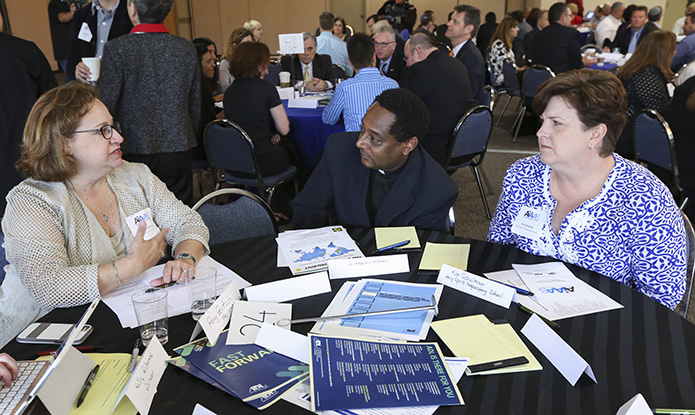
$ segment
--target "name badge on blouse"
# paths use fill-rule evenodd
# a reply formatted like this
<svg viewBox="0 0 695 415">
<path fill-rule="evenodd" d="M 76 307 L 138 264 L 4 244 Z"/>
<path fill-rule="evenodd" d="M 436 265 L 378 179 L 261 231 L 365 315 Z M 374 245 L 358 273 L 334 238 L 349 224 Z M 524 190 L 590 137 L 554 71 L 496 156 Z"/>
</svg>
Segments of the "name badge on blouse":
<svg viewBox="0 0 695 415">
<path fill-rule="evenodd" d="M 542 210 L 526 206 L 521 208 L 519 213 L 513 221 L 511 231 L 516 234 L 531 239 L 537 239 L 540 235 L 543 225 L 546 221 L 547 217 L 547 213 Z"/>
<path fill-rule="evenodd" d="M 93 36 L 93 35 L 87 23 L 83 22 L 78 35 L 78 39 L 82 40 L 86 42 L 90 42 L 92 40 Z"/>
<path fill-rule="evenodd" d="M 127 218 L 126 221 L 133 235 L 135 236 L 137 232 L 139 222 L 145 221 L 147 225 L 144 237 L 144 240 L 148 240 L 152 238 L 158 234 L 160 230 L 153 220 L 153 216 L 150 208 L 147 208 Z"/>
</svg>

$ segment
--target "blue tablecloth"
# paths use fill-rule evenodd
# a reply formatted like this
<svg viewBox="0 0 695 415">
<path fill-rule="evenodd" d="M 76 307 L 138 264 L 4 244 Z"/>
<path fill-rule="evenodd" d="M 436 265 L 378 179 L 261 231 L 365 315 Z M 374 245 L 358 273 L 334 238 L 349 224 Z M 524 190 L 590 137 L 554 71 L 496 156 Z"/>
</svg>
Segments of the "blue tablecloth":
<svg viewBox="0 0 695 415">
<path fill-rule="evenodd" d="M 600 65 L 597 63 L 589 67 L 592 69 L 607 71 L 613 71 L 617 68 L 617 64 L 613 63 L 604 62 L 604 64 Z"/>
<path fill-rule="evenodd" d="M 311 109 L 287 108 L 288 100 L 282 100 L 290 122 L 290 131 L 289 135 L 294 142 L 297 149 L 303 158 L 309 168 L 313 170 L 317 164 L 319 155 L 323 152 L 328 136 L 334 133 L 346 131 L 342 120 L 335 125 L 327 125 L 322 122 L 321 117 L 323 112 L 323 108 Z"/>
</svg>

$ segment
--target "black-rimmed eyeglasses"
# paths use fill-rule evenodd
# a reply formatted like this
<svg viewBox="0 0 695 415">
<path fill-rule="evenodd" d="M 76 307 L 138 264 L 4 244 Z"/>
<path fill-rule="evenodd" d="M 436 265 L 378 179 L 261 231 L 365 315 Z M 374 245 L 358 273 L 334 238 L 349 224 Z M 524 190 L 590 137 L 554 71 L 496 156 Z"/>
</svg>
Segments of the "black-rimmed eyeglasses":
<svg viewBox="0 0 695 415">
<path fill-rule="evenodd" d="M 81 133 L 93 133 L 100 132 L 104 139 L 108 140 L 112 138 L 114 129 L 120 134 L 121 132 L 120 123 L 116 122 L 112 125 L 105 125 L 97 129 L 82 130 L 74 131 L 73 130 L 72 134 Z"/>
<path fill-rule="evenodd" d="M 394 42 L 376 42 L 374 43 L 375 47 L 380 48 L 384 48 L 393 43 L 396 43 Z"/>
</svg>

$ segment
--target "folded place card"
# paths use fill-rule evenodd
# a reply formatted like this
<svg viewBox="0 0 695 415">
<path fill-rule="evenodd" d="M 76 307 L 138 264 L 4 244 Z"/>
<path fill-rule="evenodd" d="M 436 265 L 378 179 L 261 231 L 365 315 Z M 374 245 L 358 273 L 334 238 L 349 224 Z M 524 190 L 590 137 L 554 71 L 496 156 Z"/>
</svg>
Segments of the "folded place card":
<svg viewBox="0 0 695 415">
<path fill-rule="evenodd" d="M 494 281 L 483 278 L 471 273 L 444 264 L 441 268 L 437 282 L 463 292 L 508 309 L 514 297 L 515 289 L 511 288 Z"/>
<path fill-rule="evenodd" d="M 236 301 L 231 317 L 230 326 L 227 336 L 226 345 L 236 345 L 253 344 L 263 323 L 272 325 L 279 324 L 289 329 L 289 323 L 292 317 L 292 304 L 269 302 L 247 301 Z"/>
<path fill-rule="evenodd" d="M 647 403 L 645 399 L 641 393 L 639 393 L 619 408 L 616 415 L 651 415 L 654 413 Z"/>
<path fill-rule="evenodd" d="M 246 298 L 250 301 L 282 302 L 311 296 L 332 291 L 327 271 L 315 273 L 248 287 L 245 290 Z"/>
<path fill-rule="evenodd" d="M 126 395 L 141 415 L 147 415 L 151 406 L 154 395 L 157 391 L 157 387 L 167 366 L 168 355 L 158 339 L 154 336 L 143 353 L 133 374 L 124 389 L 119 399 L 120 402 Z M 114 410 L 119 407 L 117 405 Z"/>
<path fill-rule="evenodd" d="M 318 106 L 318 99 L 312 98 L 301 98 L 297 99 L 293 98 L 288 100 L 288 108 L 293 108 L 316 109 Z"/>
<path fill-rule="evenodd" d="M 296 33 L 292 34 L 278 34 L 279 41 L 280 51 L 279 49 L 280 54 L 299 54 L 304 53 L 304 42 L 302 33 Z"/>
<path fill-rule="evenodd" d="M 328 261 L 329 274 L 331 279 L 354 278 L 388 274 L 405 273 L 410 271 L 407 253 L 397 255 L 387 255 L 363 258 L 359 258 L 337 259 Z"/>
<path fill-rule="evenodd" d="M 589 364 L 557 334 L 539 317 L 535 314 L 533 314 L 521 331 L 546 357 L 570 383 L 573 387 L 584 372 L 596 383 L 598 383 L 596 378 Z"/>
<path fill-rule="evenodd" d="M 229 321 L 235 301 L 240 299 L 240 295 L 238 287 L 234 280 L 220 295 L 211 306 L 203 315 L 200 319 L 197 324 L 201 326 L 207 337 L 209 342 L 214 345 L 217 339 L 224 329 Z"/>
<path fill-rule="evenodd" d="M 294 93 L 295 91 L 293 87 L 285 87 L 287 88 L 276 87 L 281 100 L 287 100 L 294 99 Z"/>
<path fill-rule="evenodd" d="M 255 341 L 255 344 L 304 363 L 310 364 L 310 350 L 308 337 L 292 331 L 270 324 L 262 324 Z"/>
</svg>

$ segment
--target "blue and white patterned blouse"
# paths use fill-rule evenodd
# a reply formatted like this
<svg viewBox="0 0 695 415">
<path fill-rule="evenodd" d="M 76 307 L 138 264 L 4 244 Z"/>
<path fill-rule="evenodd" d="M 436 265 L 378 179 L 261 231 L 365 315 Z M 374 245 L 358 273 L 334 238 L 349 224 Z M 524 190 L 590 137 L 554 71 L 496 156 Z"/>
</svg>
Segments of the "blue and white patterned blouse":
<svg viewBox="0 0 695 415">
<path fill-rule="evenodd" d="M 504 181 L 502 194 L 490 226 L 489 241 L 502 244 L 512 244 L 529 253 L 552 257 L 599 273 L 633 287 L 672 309 L 679 303 L 685 291 L 686 259 L 686 237 L 681 214 L 666 186 L 644 167 L 613 154 L 615 164 L 600 192 L 595 198 L 586 201 L 566 216 L 557 236 L 551 226 L 552 214 L 557 204 L 549 190 L 550 168 L 537 156 L 519 160 L 508 169 Z M 510 229 L 523 207 L 535 208 L 545 214 L 542 226 L 536 239 L 519 235 Z"/>
</svg>

